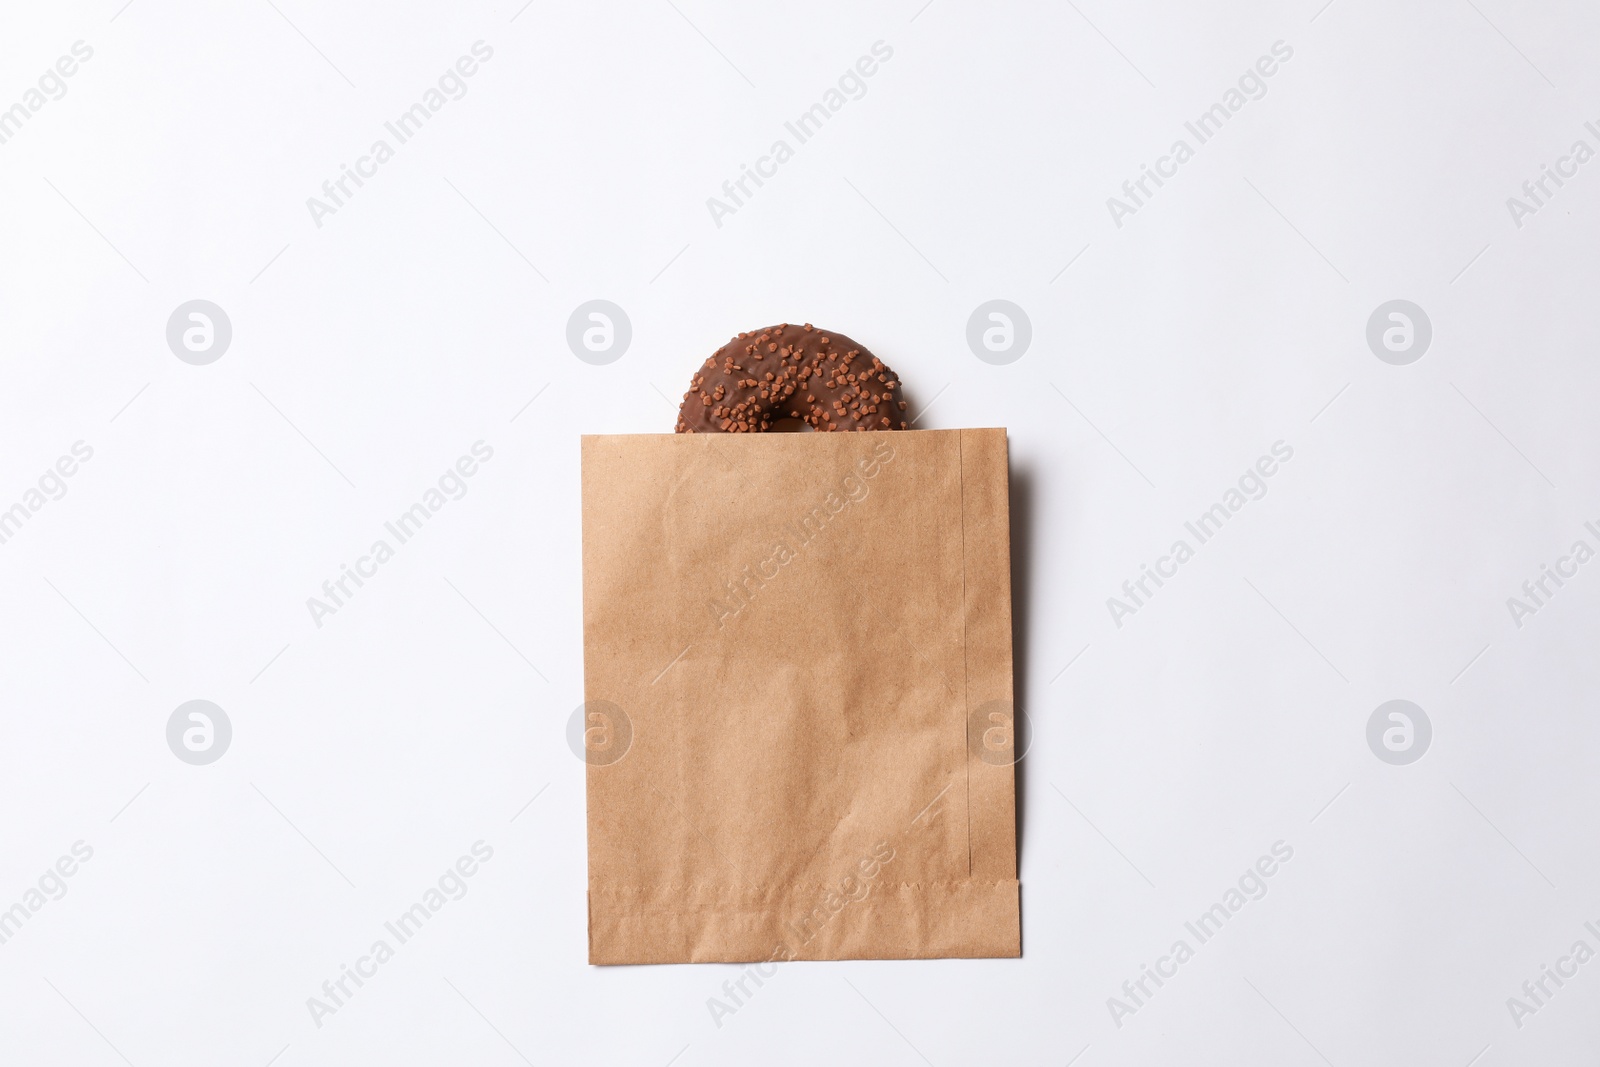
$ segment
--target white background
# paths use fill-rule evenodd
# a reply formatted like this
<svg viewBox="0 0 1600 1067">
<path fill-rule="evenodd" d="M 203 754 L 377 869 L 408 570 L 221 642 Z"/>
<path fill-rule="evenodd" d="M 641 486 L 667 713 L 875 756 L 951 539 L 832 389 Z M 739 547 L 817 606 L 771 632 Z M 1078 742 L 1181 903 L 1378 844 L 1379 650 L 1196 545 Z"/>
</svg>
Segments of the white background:
<svg viewBox="0 0 1600 1067">
<path fill-rule="evenodd" d="M 1600 120 L 1600 16 L 1589 5 L 1478 0 L 1256 4 L 713 4 L 705 0 L 425 4 L 99 0 L 9 7 L 0 18 L 0 107 L 10 107 L 79 39 L 94 55 L 0 150 L 0 509 L 15 504 L 80 439 L 94 455 L 0 550 L 0 909 L 17 902 L 80 839 L 94 855 L 0 950 L 0 1061 L 10 1064 L 673 1063 L 1540 1064 L 1589 1062 L 1600 1048 L 1600 962 L 1588 964 L 1517 1027 L 1506 1002 L 1600 921 L 1594 660 L 1600 565 L 1589 564 L 1518 628 L 1505 603 L 1598 520 L 1594 353 L 1598 162 L 1587 165 L 1518 226 L 1505 202 Z M 577 439 L 582 432 L 666 432 L 693 367 L 737 329 L 808 320 L 863 341 L 903 376 L 921 427 L 1007 426 L 1013 460 L 1018 690 L 1036 733 L 1021 772 L 1022 960 L 794 964 L 718 1027 L 706 1007 L 736 967 L 589 968 L 585 962 L 583 767 L 563 738 L 581 689 Z M 495 852 L 455 900 L 319 1028 L 306 1004 L 479 839 Z M 1105 604 L 1280 439 L 1294 458 L 1135 615 L 1116 626 Z M 306 604 L 479 439 L 494 458 L 336 614 L 314 625 Z M 479 39 L 494 58 L 320 228 L 305 205 Z M 1107 1004 L 1279 840 L 1294 859 L 1135 1014 L 1115 1022 Z M 705 205 L 880 39 L 894 56 L 720 228 Z M 1115 224 L 1106 204 L 1280 40 L 1294 55 L 1137 213 Z M 596 297 L 626 309 L 634 340 L 612 365 L 580 363 L 564 340 L 568 315 Z M 234 739 L 217 763 L 191 767 L 167 748 L 167 717 L 192 698 L 225 708 Z M 968 315 L 994 297 L 1026 309 L 1034 340 L 1016 363 L 981 363 L 965 342 Z M 1434 739 L 1420 762 L 1390 766 L 1367 747 L 1368 716 L 1397 697 L 1426 709 Z M 225 308 L 234 339 L 211 365 L 182 363 L 165 342 L 168 315 L 193 298 Z M 1367 347 L 1367 318 L 1391 298 L 1424 308 L 1434 335 L 1420 361 L 1390 366 Z"/>
</svg>

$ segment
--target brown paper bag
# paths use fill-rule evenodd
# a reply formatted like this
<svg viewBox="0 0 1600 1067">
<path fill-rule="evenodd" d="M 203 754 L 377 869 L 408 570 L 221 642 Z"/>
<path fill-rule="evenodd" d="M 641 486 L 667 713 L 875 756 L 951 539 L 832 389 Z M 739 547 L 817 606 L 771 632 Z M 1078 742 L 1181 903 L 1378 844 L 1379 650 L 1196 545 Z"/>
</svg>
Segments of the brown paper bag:
<svg viewBox="0 0 1600 1067">
<path fill-rule="evenodd" d="M 1007 450 L 1004 429 L 864 433 L 585 436 L 582 443 L 583 568 L 590 962 L 595 964 L 1013 956 L 1021 955 L 1011 743 L 1012 679 Z"/>
</svg>

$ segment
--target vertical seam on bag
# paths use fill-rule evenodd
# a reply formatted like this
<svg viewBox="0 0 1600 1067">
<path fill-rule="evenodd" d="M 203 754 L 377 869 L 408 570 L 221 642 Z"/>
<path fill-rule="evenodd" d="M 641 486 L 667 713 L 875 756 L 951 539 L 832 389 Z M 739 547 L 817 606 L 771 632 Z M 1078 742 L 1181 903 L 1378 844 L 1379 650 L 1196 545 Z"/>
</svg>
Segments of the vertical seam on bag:
<svg viewBox="0 0 1600 1067">
<path fill-rule="evenodd" d="M 961 694 L 962 744 L 964 779 L 964 800 L 966 819 L 966 841 L 968 857 L 968 879 L 973 876 L 971 803 L 970 782 L 971 759 L 970 744 L 970 695 L 967 658 L 968 648 L 967 628 L 969 608 L 967 600 L 966 572 L 967 556 L 965 533 L 964 439 L 966 431 L 961 429 L 958 433 L 958 476 L 961 540 L 962 624 L 963 685 Z"/>
</svg>

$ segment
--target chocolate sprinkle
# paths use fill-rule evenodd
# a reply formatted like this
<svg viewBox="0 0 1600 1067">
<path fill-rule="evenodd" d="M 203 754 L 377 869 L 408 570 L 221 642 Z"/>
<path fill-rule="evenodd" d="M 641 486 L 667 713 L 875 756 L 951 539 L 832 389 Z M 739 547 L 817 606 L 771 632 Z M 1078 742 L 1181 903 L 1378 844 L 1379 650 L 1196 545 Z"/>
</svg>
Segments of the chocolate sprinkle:
<svg viewBox="0 0 1600 1067">
<path fill-rule="evenodd" d="M 675 424 L 677 433 L 766 432 L 780 419 L 797 418 L 818 431 L 906 430 L 905 401 L 895 399 L 902 387 L 897 375 L 866 349 L 839 333 L 822 334 L 809 325 L 782 324 L 740 334 L 712 355 L 694 375 Z M 748 371 L 738 360 L 762 367 Z"/>
</svg>

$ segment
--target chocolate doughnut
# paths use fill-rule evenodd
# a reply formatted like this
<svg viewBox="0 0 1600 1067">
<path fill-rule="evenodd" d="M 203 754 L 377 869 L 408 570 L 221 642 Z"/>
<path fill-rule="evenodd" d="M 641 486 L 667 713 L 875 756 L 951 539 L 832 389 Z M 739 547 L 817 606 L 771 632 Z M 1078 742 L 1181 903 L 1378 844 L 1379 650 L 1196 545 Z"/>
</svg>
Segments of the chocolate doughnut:
<svg viewBox="0 0 1600 1067">
<path fill-rule="evenodd" d="M 799 419 L 817 431 L 908 430 L 899 377 L 866 349 L 845 336 L 806 325 L 781 324 L 737 335 L 710 357 L 696 373 L 680 407 L 676 433 L 767 432 L 781 419 Z"/>
</svg>

